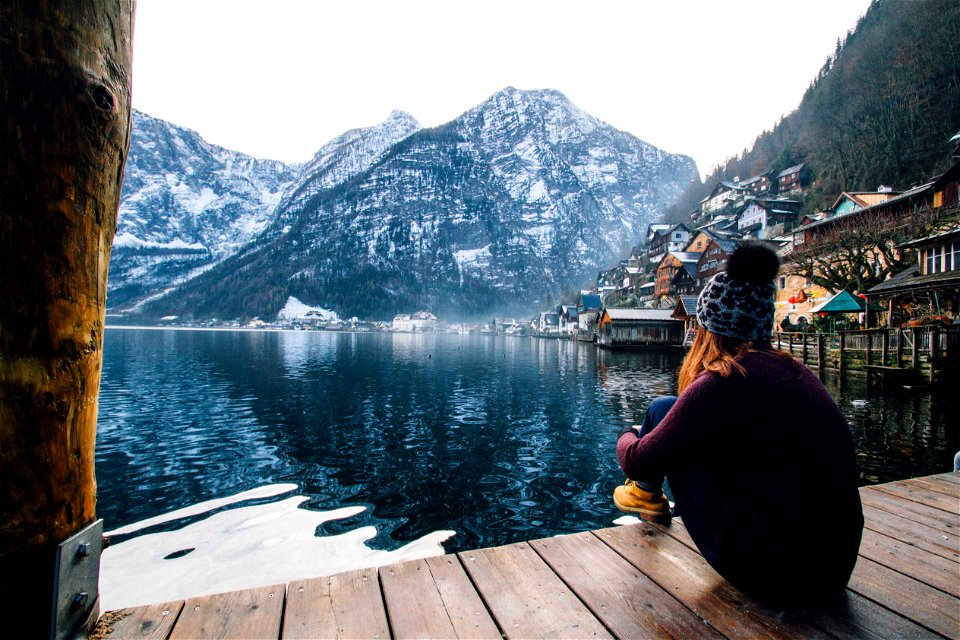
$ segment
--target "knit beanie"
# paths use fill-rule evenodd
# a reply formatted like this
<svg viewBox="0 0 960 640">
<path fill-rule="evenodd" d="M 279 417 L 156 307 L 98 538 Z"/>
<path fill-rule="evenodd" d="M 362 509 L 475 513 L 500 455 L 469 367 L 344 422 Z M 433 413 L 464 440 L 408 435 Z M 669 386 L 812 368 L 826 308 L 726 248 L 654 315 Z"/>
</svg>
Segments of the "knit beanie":
<svg viewBox="0 0 960 640">
<path fill-rule="evenodd" d="M 775 277 L 779 268 L 779 260 L 775 252 L 763 245 L 755 242 L 745 242 L 738 246 L 729 258 L 726 271 L 716 274 L 704 288 L 698 297 L 696 314 L 699 324 L 711 333 L 748 341 L 768 340 L 773 330 L 774 316 Z"/>
</svg>

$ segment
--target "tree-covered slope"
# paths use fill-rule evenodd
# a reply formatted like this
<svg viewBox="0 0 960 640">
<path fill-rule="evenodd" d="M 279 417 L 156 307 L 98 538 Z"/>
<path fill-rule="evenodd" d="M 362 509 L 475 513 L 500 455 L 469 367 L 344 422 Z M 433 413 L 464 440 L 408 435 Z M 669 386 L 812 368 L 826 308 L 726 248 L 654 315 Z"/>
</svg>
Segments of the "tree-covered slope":
<svg viewBox="0 0 960 640">
<path fill-rule="evenodd" d="M 806 162 L 814 173 L 814 183 L 805 203 L 808 211 L 828 206 L 841 191 L 874 190 L 880 183 L 902 189 L 921 182 L 949 166 L 949 138 L 960 129 L 960 3 L 955 0 L 874 0 L 865 15 L 837 46 L 807 90 L 798 108 L 771 130 L 761 134 L 752 147 L 714 170 L 703 183 L 695 182 L 670 211 L 670 220 L 683 220 L 718 181 L 742 178 Z M 776 54 L 789 57 L 789 51 Z"/>
</svg>

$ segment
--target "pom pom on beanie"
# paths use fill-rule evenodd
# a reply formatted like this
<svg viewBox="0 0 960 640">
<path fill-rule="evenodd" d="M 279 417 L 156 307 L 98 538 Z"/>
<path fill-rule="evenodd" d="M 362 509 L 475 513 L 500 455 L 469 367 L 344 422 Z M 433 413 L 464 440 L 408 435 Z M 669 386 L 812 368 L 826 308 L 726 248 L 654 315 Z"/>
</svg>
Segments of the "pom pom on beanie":
<svg viewBox="0 0 960 640">
<path fill-rule="evenodd" d="M 745 242 L 738 246 L 728 259 L 727 270 L 718 274 L 705 286 L 698 299 L 696 313 L 699 324 L 712 333 L 748 341 L 768 340 L 773 328 L 775 286 L 774 281 L 779 268 L 779 259 L 774 251 L 758 242 Z"/>
</svg>

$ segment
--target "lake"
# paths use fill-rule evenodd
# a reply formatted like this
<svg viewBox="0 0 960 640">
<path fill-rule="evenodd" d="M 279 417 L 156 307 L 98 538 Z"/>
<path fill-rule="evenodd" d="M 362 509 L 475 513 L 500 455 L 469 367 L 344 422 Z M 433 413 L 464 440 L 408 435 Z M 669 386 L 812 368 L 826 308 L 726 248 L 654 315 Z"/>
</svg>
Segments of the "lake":
<svg viewBox="0 0 960 640">
<path fill-rule="evenodd" d="M 108 329 L 105 336 L 96 458 L 99 515 L 116 543 L 103 557 L 111 590 L 131 592 L 123 574 L 162 566 L 171 589 L 206 563 L 202 543 L 245 530 L 241 554 L 233 553 L 234 573 L 250 573 L 250 562 L 236 556 L 270 551 L 255 571 L 276 564 L 278 579 L 305 568 L 303 559 L 281 558 L 280 548 L 340 539 L 343 557 L 332 565 L 319 565 L 315 572 L 436 553 L 451 552 L 611 526 L 621 515 L 611 503 L 613 487 L 624 480 L 614 457 L 615 437 L 623 426 L 640 422 L 650 398 L 674 391 L 681 351 L 603 352 L 589 343 L 483 335 Z M 949 470 L 959 440 L 957 395 L 922 391 L 884 396 L 861 381 L 826 382 L 851 424 L 864 485 Z M 231 504 L 213 504 L 145 524 L 165 513 L 241 493 Z M 240 579 L 196 587 L 204 592 L 235 586 Z M 159 601 L 165 592 L 148 592 L 139 597 Z M 228 548 L 208 543 L 207 556 Z"/>
</svg>

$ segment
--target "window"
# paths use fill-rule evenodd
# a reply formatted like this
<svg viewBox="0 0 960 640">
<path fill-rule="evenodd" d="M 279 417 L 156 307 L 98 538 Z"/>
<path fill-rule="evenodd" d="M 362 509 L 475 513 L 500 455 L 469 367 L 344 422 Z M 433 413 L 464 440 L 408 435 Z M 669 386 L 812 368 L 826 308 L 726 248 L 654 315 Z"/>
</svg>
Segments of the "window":
<svg viewBox="0 0 960 640">
<path fill-rule="evenodd" d="M 951 244 L 952 248 L 952 261 L 951 270 L 960 270 L 960 242 L 955 242 Z"/>
<path fill-rule="evenodd" d="M 778 279 L 778 289 L 783 291 L 786 287 L 786 277 L 781 275 Z"/>
</svg>

